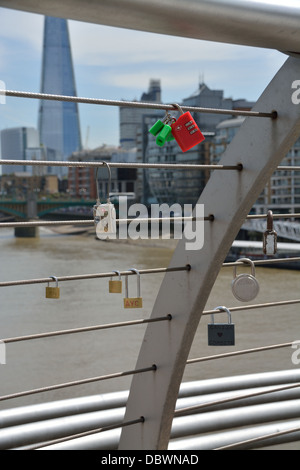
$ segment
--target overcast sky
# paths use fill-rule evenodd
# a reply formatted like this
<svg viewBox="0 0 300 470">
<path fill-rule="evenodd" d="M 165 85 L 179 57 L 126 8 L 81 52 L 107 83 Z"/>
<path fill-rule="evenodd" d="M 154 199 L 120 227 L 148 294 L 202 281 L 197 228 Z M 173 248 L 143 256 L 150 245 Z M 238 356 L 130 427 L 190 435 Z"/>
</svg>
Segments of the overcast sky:
<svg viewBox="0 0 300 470">
<path fill-rule="evenodd" d="M 256 101 L 276 72 L 286 60 L 286 56 L 278 51 L 194 40 L 128 30 L 73 21 L 69 21 L 69 28 L 78 96 L 111 99 L 140 99 L 142 93 L 148 90 L 150 78 L 160 79 L 162 88 L 162 101 L 166 103 L 180 102 L 198 89 L 199 81 L 203 79 L 210 88 L 224 90 L 225 97 L 240 98 Z M 5 83 L 6 89 L 24 91 L 40 92 L 40 85 L 44 16 L 0 8 L 0 80 Z M 83 144 L 87 143 L 89 148 L 94 148 L 104 143 L 118 145 L 119 141 L 119 117 L 118 108 L 81 104 L 79 108 Z M 38 101 L 7 97 L 5 105 L 0 104 L 0 130 L 10 127 L 29 126 L 37 127 Z"/>
</svg>

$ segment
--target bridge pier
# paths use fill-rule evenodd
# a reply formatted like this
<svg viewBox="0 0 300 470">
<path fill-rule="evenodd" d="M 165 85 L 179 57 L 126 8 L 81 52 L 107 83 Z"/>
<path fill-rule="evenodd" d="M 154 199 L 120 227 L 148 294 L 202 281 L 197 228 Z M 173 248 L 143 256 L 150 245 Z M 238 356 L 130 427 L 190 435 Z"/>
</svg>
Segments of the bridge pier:
<svg viewBox="0 0 300 470">
<path fill-rule="evenodd" d="M 39 227 L 15 227 L 14 232 L 16 238 L 34 238 L 39 237 Z"/>
<path fill-rule="evenodd" d="M 27 212 L 27 219 L 36 219 L 37 217 L 37 197 L 36 193 L 32 192 L 28 194 L 27 203 L 26 214 Z M 37 227 L 24 227 L 20 226 L 22 227 L 16 227 L 15 230 L 15 237 L 20 238 L 34 238 L 39 236 L 39 228 Z"/>
</svg>

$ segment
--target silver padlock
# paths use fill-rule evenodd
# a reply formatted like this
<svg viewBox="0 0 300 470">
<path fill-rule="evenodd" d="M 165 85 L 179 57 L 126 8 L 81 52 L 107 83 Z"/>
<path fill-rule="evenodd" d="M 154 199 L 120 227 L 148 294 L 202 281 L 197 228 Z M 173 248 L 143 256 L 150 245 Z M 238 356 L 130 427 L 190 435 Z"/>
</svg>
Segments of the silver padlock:
<svg viewBox="0 0 300 470">
<path fill-rule="evenodd" d="M 277 233 L 274 229 L 273 222 L 273 213 L 272 211 L 268 211 L 267 220 L 267 230 L 264 234 L 263 239 L 263 252 L 268 256 L 272 256 L 276 254 L 277 252 L 277 241 L 278 237 Z"/>
<path fill-rule="evenodd" d="M 128 275 L 126 275 L 125 282 L 125 290 L 124 307 L 125 309 L 138 308 L 143 308 L 143 300 L 141 296 L 140 278 L 140 274 L 138 270 L 134 268 L 128 269 L 136 274 L 137 274 L 137 297 L 133 298 L 134 297 L 129 298 L 128 287 Z"/>
<path fill-rule="evenodd" d="M 251 268 L 251 274 L 244 273 L 237 276 L 237 266 L 234 267 L 234 278 L 232 282 L 232 290 L 233 294 L 236 298 L 238 300 L 242 302 L 248 302 L 254 300 L 257 296 L 260 289 L 259 284 L 255 276 L 255 265 L 253 261 L 247 258 L 242 258 L 237 261 L 237 263 L 242 262 L 250 264 Z"/>
<path fill-rule="evenodd" d="M 225 311 L 228 316 L 228 323 L 214 323 L 214 314 L 211 315 L 212 323 L 208 325 L 208 346 L 235 346 L 235 326 L 232 322 L 231 313 L 229 309 L 223 306 L 215 308 L 216 311 Z"/>
</svg>

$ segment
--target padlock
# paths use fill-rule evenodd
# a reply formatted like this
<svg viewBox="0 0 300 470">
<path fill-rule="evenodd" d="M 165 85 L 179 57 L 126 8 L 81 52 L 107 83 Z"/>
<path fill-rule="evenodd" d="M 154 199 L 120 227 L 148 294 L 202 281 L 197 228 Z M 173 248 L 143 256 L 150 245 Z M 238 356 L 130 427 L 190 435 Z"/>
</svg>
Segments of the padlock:
<svg viewBox="0 0 300 470">
<path fill-rule="evenodd" d="M 172 137 L 172 127 L 167 124 L 165 124 L 163 128 L 157 137 L 156 142 L 157 145 L 161 147 L 165 144 L 166 141 L 169 141 L 168 138 L 169 140 L 171 135 Z"/>
<path fill-rule="evenodd" d="M 103 204 L 100 203 L 100 198 L 98 177 L 98 173 L 99 167 L 97 167 L 96 172 L 96 178 L 97 200 L 96 204 L 93 209 L 94 222 L 96 226 L 96 234 L 99 239 L 104 240 L 108 238 L 116 239 L 116 235 L 117 231 L 116 226 L 116 211 L 114 205 L 110 201 L 111 176 L 111 172 L 109 164 L 106 161 L 101 162 L 107 167 L 109 176 L 108 182 L 107 197 L 107 202 Z"/>
<path fill-rule="evenodd" d="M 113 280 L 111 277 L 111 280 L 109 282 L 109 293 L 115 293 L 119 294 L 122 293 L 122 284 L 121 275 L 119 271 L 112 271 L 115 272 L 119 277 L 119 279 L 117 280 Z"/>
<path fill-rule="evenodd" d="M 233 294 L 236 298 L 238 300 L 242 302 L 247 302 L 251 301 L 256 298 L 260 290 L 258 281 L 255 277 L 255 265 L 253 261 L 247 258 L 241 258 L 236 262 L 243 262 L 251 265 L 251 274 L 241 274 L 237 276 L 237 266 L 234 267 L 234 278 L 232 282 L 232 290 Z"/>
<path fill-rule="evenodd" d="M 56 286 L 54 287 L 49 287 L 49 282 L 48 285 L 46 288 L 46 298 L 49 299 L 59 299 L 60 297 L 60 289 L 58 286 L 58 281 L 57 277 L 53 276 L 49 276 L 56 282 Z"/>
<path fill-rule="evenodd" d="M 216 311 L 225 311 L 228 315 L 228 323 L 218 323 L 218 324 L 214 322 L 214 314 L 211 315 L 212 323 L 208 325 L 208 346 L 235 346 L 235 326 L 232 322 L 231 313 L 229 309 L 223 306 L 215 308 Z"/>
<path fill-rule="evenodd" d="M 168 125 L 176 121 L 177 120 L 170 115 L 170 114 L 166 112 L 166 114 L 163 120 L 159 120 L 153 125 L 149 131 L 150 133 L 156 137 L 157 137 L 156 141 L 157 145 L 161 146 L 161 147 L 167 142 L 174 140 L 174 138 L 172 134 L 172 129 L 170 125 Z"/>
<path fill-rule="evenodd" d="M 272 211 L 268 211 L 267 220 L 267 231 L 264 233 L 263 238 L 263 252 L 268 256 L 272 256 L 276 254 L 277 252 L 277 243 L 278 237 L 277 233 L 274 229 L 273 222 L 273 213 Z"/>
<path fill-rule="evenodd" d="M 128 297 L 128 275 L 126 275 L 125 286 L 125 290 L 124 307 L 125 309 L 134 308 L 142 308 L 143 306 L 143 299 L 141 298 L 140 281 L 140 274 L 138 270 L 133 268 L 128 270 L 134 272 L 137 274 L 137 296 L 136 298 L 132 298 Z"/>
<path fill-rule="evenodd" d="M 94 220 L 96 227 L 96 234 L 99 239 L 104 240 L 108 238 L 116 238 L 117 229 L 116 228 L 116 213 L 114 205 L 110 202 L 103 204 L 96 204 L 94 207 Z"/>
<path fill-rule="evenodd" d="M 149 130 L 149 131 L 153 136 L 157 136 L 161 130 L 162 130 L 164 126 L 164 122 L 160 120 L 158 120 Z"/>
<path fill-rule="evenodd" d="M 185 152 L 204 141 L 205 139 L 198 126 L 195 121 L 190 112 L 184 113 L 182 109 L 178 104 L 173 104 L 178 108 L 182 115 L 171 125 L 172 129 L 172 133 L 175 139 L 183 152 Z"/>
</svg>

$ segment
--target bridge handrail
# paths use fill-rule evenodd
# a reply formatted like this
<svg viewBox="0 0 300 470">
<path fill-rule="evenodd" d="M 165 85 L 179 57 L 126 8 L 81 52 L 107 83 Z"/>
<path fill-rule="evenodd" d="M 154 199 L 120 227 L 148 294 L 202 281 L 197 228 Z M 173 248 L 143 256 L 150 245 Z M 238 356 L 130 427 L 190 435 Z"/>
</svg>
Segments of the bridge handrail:
<svg viewBox="0 0 300 470">
<path fill-rule="evenodd" d="M 300 53 L 300 6 L 298 0 L 291 0 L 284 2 L 277 0 L 268 1 L 260 0 L 192 0 L 152 0 L 150 4 L 142 0 L 97 0 L 97 2 L 89 0 L 66 0 L 62 2 L 58 0 L 41 0 L 37 3 L 30 0 L 0 0 L 0 6 L 47 15 L 117 27 L 170 35 L 187 37 L 217 42 L 221 42 L 274 49 L 286 52 Z"/>
</svg>

